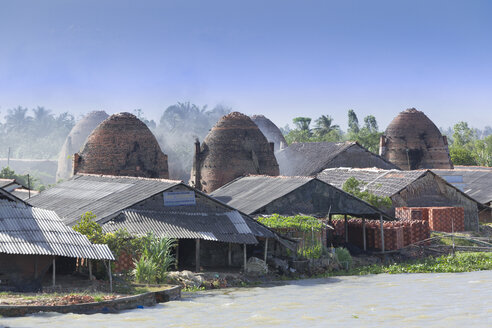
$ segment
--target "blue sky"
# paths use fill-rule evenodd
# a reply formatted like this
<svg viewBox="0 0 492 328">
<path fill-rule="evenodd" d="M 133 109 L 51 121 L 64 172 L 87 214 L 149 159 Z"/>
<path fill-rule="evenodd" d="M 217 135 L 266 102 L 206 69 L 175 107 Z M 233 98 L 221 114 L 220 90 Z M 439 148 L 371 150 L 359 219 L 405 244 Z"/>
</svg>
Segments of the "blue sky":
<svg viewBox="0 0 492 328">
<path fill-rule="evenodd" d="M 375 114 L 382 129 L 402 110 L 412 107 L 422 110 L 439 126 L 449 126 L 463 119 L 479 129 L 492 122 L 492 1 L 347 1 L 254 1 L 184 1 L 68 1 L 45 1 L 0 0 L 0 117 L 10 108 L 20 105 L 30 107 L 41 105 L 58 112 L 69 111 L 79 114 L 99 109 L 112 113 L 140 108 L 151 118 L 158 119 L 166 107 L 177 102 L 190 101 L 199 105 L 222 103 L 247 114 L 264 114 L 280 126 L 291 123 L 292 117 L 330 115 L 345 129 L 347 109 L 354 109 L 362 121 L 364 115 Z"/>
</svg>

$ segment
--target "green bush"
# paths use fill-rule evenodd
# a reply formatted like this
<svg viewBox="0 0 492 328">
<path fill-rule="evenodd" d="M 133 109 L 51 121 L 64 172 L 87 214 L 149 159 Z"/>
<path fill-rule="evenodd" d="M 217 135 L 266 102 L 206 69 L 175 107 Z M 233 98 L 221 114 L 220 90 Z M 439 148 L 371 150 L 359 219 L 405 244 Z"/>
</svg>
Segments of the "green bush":
<svg viewBox="0 0 492 328">
<path fill-rule="evenodd" d="M 335 254 L 338 261 L 338 262 L 344 266 L 350 267 L 352 264 L 352 256 L 351 256 L 349 251 L 345 248 L 341 247 L 342 248 L 336 248 L 335 250 Z"/>
<path fill-rule="evenodd" d="M 298 215 L 294 216 L 282 216 L 278 214 L 274 214 L 266 217 L 258 217 L 257 220 L 261 223 L 271 228 L 295 228 L 296 230 L 308 232 L 316 231 L 320 231 L 323 226 L 321 221 L 315 217 Z"/>
<path fill-rule="evenodd" d="M 152 284 L 157 283 L 157 274 L 156 274 L 159 270 L 158 265 L 150 259 L 143 255 L 139 259 L 134 261 L 135 267 L 133 271 L 135 279 L 138 283 L 143 283 Z"/>
<path fill-rule="evenodd" d="M 135 266 L 134 273 L 137 282 L 142 283 L 160 283 L 165 281 L 169 268 L 174 264 L 175 259 L 171 252 L 176 245 L 176 241 L 173 239 L 155 237 L 151 232 L 147 236 L 143 237 L 141 255 L 138 261 L 134 261 Z"/>
</svg>

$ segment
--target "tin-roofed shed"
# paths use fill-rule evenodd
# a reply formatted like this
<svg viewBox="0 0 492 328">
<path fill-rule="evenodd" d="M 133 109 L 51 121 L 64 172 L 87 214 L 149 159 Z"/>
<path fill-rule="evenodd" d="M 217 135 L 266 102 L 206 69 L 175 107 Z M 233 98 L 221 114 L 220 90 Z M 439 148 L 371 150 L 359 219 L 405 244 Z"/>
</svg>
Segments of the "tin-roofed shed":
<svg viewBox="0 0 492 328">
<path fill-rule="evenodd" d="M 341 188 L 344 182 L 351 177 L 353 177 L 365 183 L 364 189 L 379 196 L 390 197 L 393 203 L 393 212 L 396 207 L 425 207 L 458 206 L 463 207 L 465 212 L 465 229 L 470 230 L 478 230 L 478 212 L 484 208 L 483 204 L 469 196 L 434 173 L 429 170 L 420 170 L 408 171 L 372 169 L 348 168 L 335 168 L 333 169 L 327 169 L 317 175 L 318 178 L 337 187 Z"/>
<path fill-rule="evenodd" d="M 7 197 L 2 193 L 0 198 L 0 288 L 7 285 L 12 286 L 19 290 L 34 290 L 39 289 L 41 280 L 48 269 L 54 262 L 54 257 L 82 258 L 100 260 L 115 260 L 107 245 L 94 245 L 83 235 L 66 226 L 55 212 L 30 206 L 12 197 Z"/>
<path fill-rule="evenodd" d="M 454 169 L 432 169 L 433 172 L 437 174 L 442 178 L 471 197 L 488 206 L 489 207 L 480 212 L 480 221 L 485 222 L 492 222 L 492 167 L 466 166 L 454 166 Z"/>
<path fill-rule="evenodd" d="M 179 239 L 179 261 L 182 268 L 201 265 L 195 255 L 200 254 L 202 266 L 219 266 L 242 263 L 241 245 L 250 244 L 258 244 L 258 239 L 271 238 L 282 242 L 281 237 L 248 216 L 179 181 L 160 179 L 115 176 L 75 175 L 72 179 L 61 183 L 28 200 L 31 204 L 55 211 L 70 225 L 75 224 L 83 214 L 90 211 L 96 215 L 96 220 L 106 232 L 113 232 L 123 228 L 137 237 L 152 231 L 157 236 Z M 233 244 L 228 251 L 227 243 Z"/>
<path fill-rule="evenodd" d="M 380 156 L 371 152 L 356 142 L 350 141 L 345 142 L 320 142 L 294 143 L 276 153 L 281 175 L 288 176 L 312 176 L 319 173 L 326 168 L 347 167 L 362 167 L 360 168 L 375 167 L 385 169 L 399 169 L 398 167 Z"/>
<path fill-rule="evenodd" d="M 345 214 L 360 217 L 368 217 L 379 218 L 380 214 L 388 218 L 387 214 L 362 200 L 314 177 L 301 177 L 281 176 L 277 177 L 265 176 L 248 176 L 237 179 L 214 191 L 211 196 L 249 215 L 270 214 L 276 213 L 284 215 L 290 215 L 303 214 L 318 217 L 326 217 L 330 214 Z"/>
</svg>

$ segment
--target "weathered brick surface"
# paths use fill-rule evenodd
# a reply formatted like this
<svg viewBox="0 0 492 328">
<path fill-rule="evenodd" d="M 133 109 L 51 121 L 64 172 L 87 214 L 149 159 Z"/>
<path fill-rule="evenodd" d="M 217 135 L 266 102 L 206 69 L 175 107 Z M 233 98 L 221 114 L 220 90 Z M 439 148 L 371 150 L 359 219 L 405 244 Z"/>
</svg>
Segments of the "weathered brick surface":
<svg viewBox="0 0 492 328">
<path fill-rule="evenodd" d="M 422 112 L 412 108 L 400 113 L 388 126 L 380 142 L 381 147 L 380 153 L 382 157 L 398 166 L 404 170 L 410 170 L 424 168 L 453 168 L 447 143 L 447 139 L 443 137 L 436 125 Z"/>
<path fill-rule="evenodd" d="M 383 223 L 384 234 L 385 250 L 396 250 L 419 241 L 430 238 L 430 231 L 428 222 L 423 220 L 416 220 L 404 219 L 397 221 L 388 221 Z M 382 249 L 380 224 L 380 220 L 366 220 L 366 243 L 367 249 L 380 250 Z M 349 219 L 348 224 L 349 242 L 363 249 L 363 232 L 361 219 Z M 333 223 L 335 230 L 335 234 L 345 239 L 344 220 L 334 220 Z"/>
<path fill-rule="evenodd" d="M 428 222 L 431 231 L 455 232 L 464 231 L 464 217 L 465 213 L 463 207 L 426 207 L 422 208 L 406 207 L 395 208 L 395 217 L 406 220 L 414 220 L 420 216 L 414 213 L 422 213 L 420 220 L 421 219 Z"/>
<path fill-rule="evenodd" d="M 233 112 L 221 118 L 206 137 L 200 147 L 200 153 L 195 156 L 190 182 L 193 185 L 208 193 L 213 191 L 238 177 L 250 174 L 255 174 L 275 176 L 279 175 L 279 167 L 275 157 L 274 152 L 271 146 L 256 124 L 247 116 L 237 112 Z M 196 167 L 198 167 L 200 181 L 197 185 L 196 178 L 197 171 Z"/>
<path fill-rule="evenodd" d="M 167 156 L 162 152 L 156 139 L 146 125 L 135 116 L 129 113 L 119 113 L 111 116 L 102 122 L 90 135 L 82 151 L 74 157 L 74 173 L 82 173 L 159 178 L 169 178 Z"/>
</svg>

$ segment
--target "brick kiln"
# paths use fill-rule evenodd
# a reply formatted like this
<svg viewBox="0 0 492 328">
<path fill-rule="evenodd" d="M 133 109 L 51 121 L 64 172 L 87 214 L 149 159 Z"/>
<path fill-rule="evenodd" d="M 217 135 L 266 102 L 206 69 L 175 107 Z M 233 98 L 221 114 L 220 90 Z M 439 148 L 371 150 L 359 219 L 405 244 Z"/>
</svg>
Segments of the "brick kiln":
<svg viewBox="0 0 492 328">
<path fill-rule="evenodd" d="M 206 137 L 201 145 L 197 139 L 195 151 L 194 163 L 192 168 L 190 184 L 203 191 L 209 193 L 238 177 L 250 174 L 255 174 L 277 176 L 279 172 L 279 167 L 274 155 L 273 143 L 269 143 L 256 124 L 247 116 L 238 112 L 233 112 L 221 118 Z"/>
<path fill-rule="evenodd" d="M 287 143 L 282 133 L 278 127 L 270 120 L 263 115 L 254 115 L 250 117 L 254 123 L 258 126 L 260 130 L 269 142 L 273 142 L 275 147 L 274 146 L 274 150 L 277 151 L 286 147 L 287 147 Z"/>
<path fill-rule="evenodd" d="M 437 168 L 442 169 L 453 168 L 450 156 L 446 137 L 441 135 L 440 131 L 435 125 L 424 113 L 413 108 L 402 112 L 390 123 L 380 141 L 380 155 L 399 167 L 404 170 L 425 169 L 432 169 Z"/>
<path fill-rule="evenodd" d="M 80 151 L 90 133 L 103 121 L 110 116 L 104 111 L 92 111 L 77 122 L 70 132 L 65 141 L 60 152 L 58 160 L 58 166 L 56 174 L 56 181 L 70 178 L 72 174 L 72 155 Z"/>
<path fill-rule="evenodd" d="M 167 156 L 161 150 L 154 136 L 147 126 L 134 115 L 127 113 L 119 113 L 111 116 L 105 120 L 90 134 L 81 152 L 74 155 L 73 164 L 74 174 L 81 173 L 159 178 L 169 178 Z"/>
</svg>

